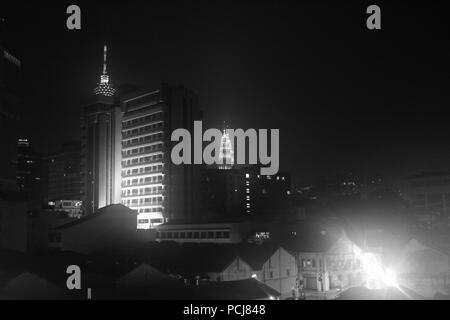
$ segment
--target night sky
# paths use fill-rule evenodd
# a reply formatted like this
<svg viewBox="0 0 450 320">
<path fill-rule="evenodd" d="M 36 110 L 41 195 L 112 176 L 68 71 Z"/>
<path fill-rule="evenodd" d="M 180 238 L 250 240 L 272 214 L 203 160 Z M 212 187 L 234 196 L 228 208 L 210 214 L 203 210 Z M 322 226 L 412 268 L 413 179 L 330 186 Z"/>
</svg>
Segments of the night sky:
<svg viewBox="0 0 450 320">
<path fill-rule="evenodd" d="M 155 87 L 162 81 L 184 85 L 198 93 L 204 113 L 204 127 L 221 127 L 224 120 L 233 128 L 280 128 L 280 169 L 292 172 L 295 182 L 299 184 L 349 171 L 359 174 L 381 173 L 395 179 L 412 172 L 450 167 L 450 98 L 450 28 L 447 9 L 438 2 L 415 4 L 405 1 L 396 1 L 396 6 L 382 1 L 332 1 L 241 1 L 109 2 L 95 4 L 42 2 L 5 8 L 4 2 L 0 6 L 0 14 L 8 19 L 8 43 L 11 51 L 22 60 L 25 104 L 21 112 L 24 125 L 23 132 L 42 153 L 55 150 L 63 140 L 79 138 L 80 117 L 82 108 L 99 79 L 102 68 L 103 43 L 108 43 L 108 70 L 113 84 L 132 83 Z M 79 4 L 82 12 L 82 31 L 66 30 L 66 7 L 70 4 Z M 369 31 L 366 27 L 366 9 L 369 4 L 379 4 L 382 11 L 382 30 Z"/>
</svg>

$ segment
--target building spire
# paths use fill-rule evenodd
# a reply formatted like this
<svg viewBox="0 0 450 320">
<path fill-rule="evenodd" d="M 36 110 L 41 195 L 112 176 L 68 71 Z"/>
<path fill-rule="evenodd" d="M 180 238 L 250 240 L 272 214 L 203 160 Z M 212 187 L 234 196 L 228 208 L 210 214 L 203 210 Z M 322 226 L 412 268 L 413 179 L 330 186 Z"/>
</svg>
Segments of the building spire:
<svg viewBox="0 0 450 320">
<path fill-rule="evenodd" d="M 103 75 L 107 75 L 106 67 L 107 55 L 107 46 L 105 43 L 104 48 L 103 64 Z"/>
<path fill-rule="evenodd" d="M 115 92 L 115 90 L 111 85 L 109 82 L 109 77 L 107 73 L 107 46 L 105 43 L 103 53 L 103 72 L 100 77 L 100 82 L 98 86 L 94 89 L 94 94 L 99 95 L 109 96 L 113 96 Z"/>
</svg>

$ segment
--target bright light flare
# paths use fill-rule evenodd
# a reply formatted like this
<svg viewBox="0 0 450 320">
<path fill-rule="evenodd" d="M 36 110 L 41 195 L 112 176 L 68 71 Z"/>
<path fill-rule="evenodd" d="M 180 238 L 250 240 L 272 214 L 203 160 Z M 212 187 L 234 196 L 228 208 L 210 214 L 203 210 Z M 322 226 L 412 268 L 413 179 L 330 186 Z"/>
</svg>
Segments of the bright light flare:
<svg viewBox="0 0 450 320">
<path fill-rule="evenodd" d="M 362 266 L 366 282 L 366 286 L 370 289 L 376 289 L 384 287 L 394 287 L 398 288 L 398 285 L 394 269 L 384 268 L 379 258 L 376 254 L 368 252 L 363 252 L 358 248 L 354 249 L 355 256 L 360 259 Z"/>
</svg>

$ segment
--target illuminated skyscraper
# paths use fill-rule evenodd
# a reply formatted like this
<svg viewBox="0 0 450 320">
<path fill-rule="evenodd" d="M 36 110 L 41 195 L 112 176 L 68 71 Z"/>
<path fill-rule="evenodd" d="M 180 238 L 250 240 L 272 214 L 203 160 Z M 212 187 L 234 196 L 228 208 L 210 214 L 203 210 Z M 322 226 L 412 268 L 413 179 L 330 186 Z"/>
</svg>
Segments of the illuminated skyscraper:
<svg viewBox="0 0 450 320">
<path fill-rule="evenodd" d="M 138 212 L 138 229 L 145 229 L 152 228 L 170 219 L 188 219 L 196 212 L 195 207 L 198 203 L 195 197 L 199 196 L 199 185 L 200 179 L 198 169 L 195 165 L 182 165 L 176 166 L 171 163 L 170 156 L 171 144 L 170 137 L 172 130 L 179 128 L 186 128 L 192 132 L 193 120 L 198 120 L 200 115 L 197 109 L 197 98 L 195 94 L 182 87 L 169 86 L 164 84 L 158 90 L 141 90 L 121 98 L 121 107 L 123 112 L 122 127 L 122 203 Z"/>
<path fill-rule="evenodd" d="M 225 170 L 232 169 L 232 168 L 234 164 L 234 153 L 231 141 L 229 137 L 229 135 L 226 131 L 226 129 L 223 130 L 223 135 L 222 135 L 220 148 L 219 155 L 219 169 Z"/>
<path fill-rule="evenodd" d="M 115 89 L 110 84 L 106 66 L 106 57 L 107 49 L 105 45 L 103 60 L 103 72 L 100 78 L 100 82 L 94 90 L 94 98 L 92 102 L 84 108 L 84 114 L 82 122 L 82 147 L 83 197 L 84 209 L 87 214 L 93 213 L 98 209 L 108 205 L 120 203 L 120 199 L 121 191 L 120 186 L 121 178 L 120 174 L 121 164 L 121 119 L 122 115 L 119 107 L 115 105 L 114 100 Z"/>
</svg>

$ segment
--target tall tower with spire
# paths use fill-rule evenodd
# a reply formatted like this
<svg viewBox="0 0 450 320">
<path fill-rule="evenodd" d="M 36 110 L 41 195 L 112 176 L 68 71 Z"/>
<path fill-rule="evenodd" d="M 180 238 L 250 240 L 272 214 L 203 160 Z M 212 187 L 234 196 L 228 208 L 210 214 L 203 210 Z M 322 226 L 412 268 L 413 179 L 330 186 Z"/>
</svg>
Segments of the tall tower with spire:
<svg viewBox="0 0 450 320">
<path fill-rule="evenodd" d="M 224 123 L 224 127 L 219 151 L 219 169 L 225 170 L 232 169 L 232 168 L 234 164 L 234 153 L 232 144 L 228 134 L 226 130 L 226 126 Z"/>
<path fill-rule="evenodd" d="M 104 47 L 103 62 L 103 72 L 101 76 L 100 77 L 100 81 L 97 86 L 97 87 L 94 88 L 94 94 L 97 95 L 110 96 L 114 96 L 115 91 L 114 87 L 110 84 L 109 80 L 109 76 L 107 73 L 107 46 L 105 43 Z"/>
<path fill-rule="evenodd" d="M 100 77 L 100 81 L 94 91 L 91 103 L 84 107 L 84 111 L 82 123 L 82 137 L 83 141 L 82 160 L 82 164 L 84 180 L 83 187 L 84 200 L 83 203 L 86 214 L 94 213 L 99 209 L 108 205 L 120 203 L 121 197 L 121 128 L 122 114 L 119 106 L 115 103 L 114 98 L 115 90 L 109 81 L 109 77 L 107 73 L 107 48 L 105 44 L 103 52 L 103 71 Z"/>
</svg>

